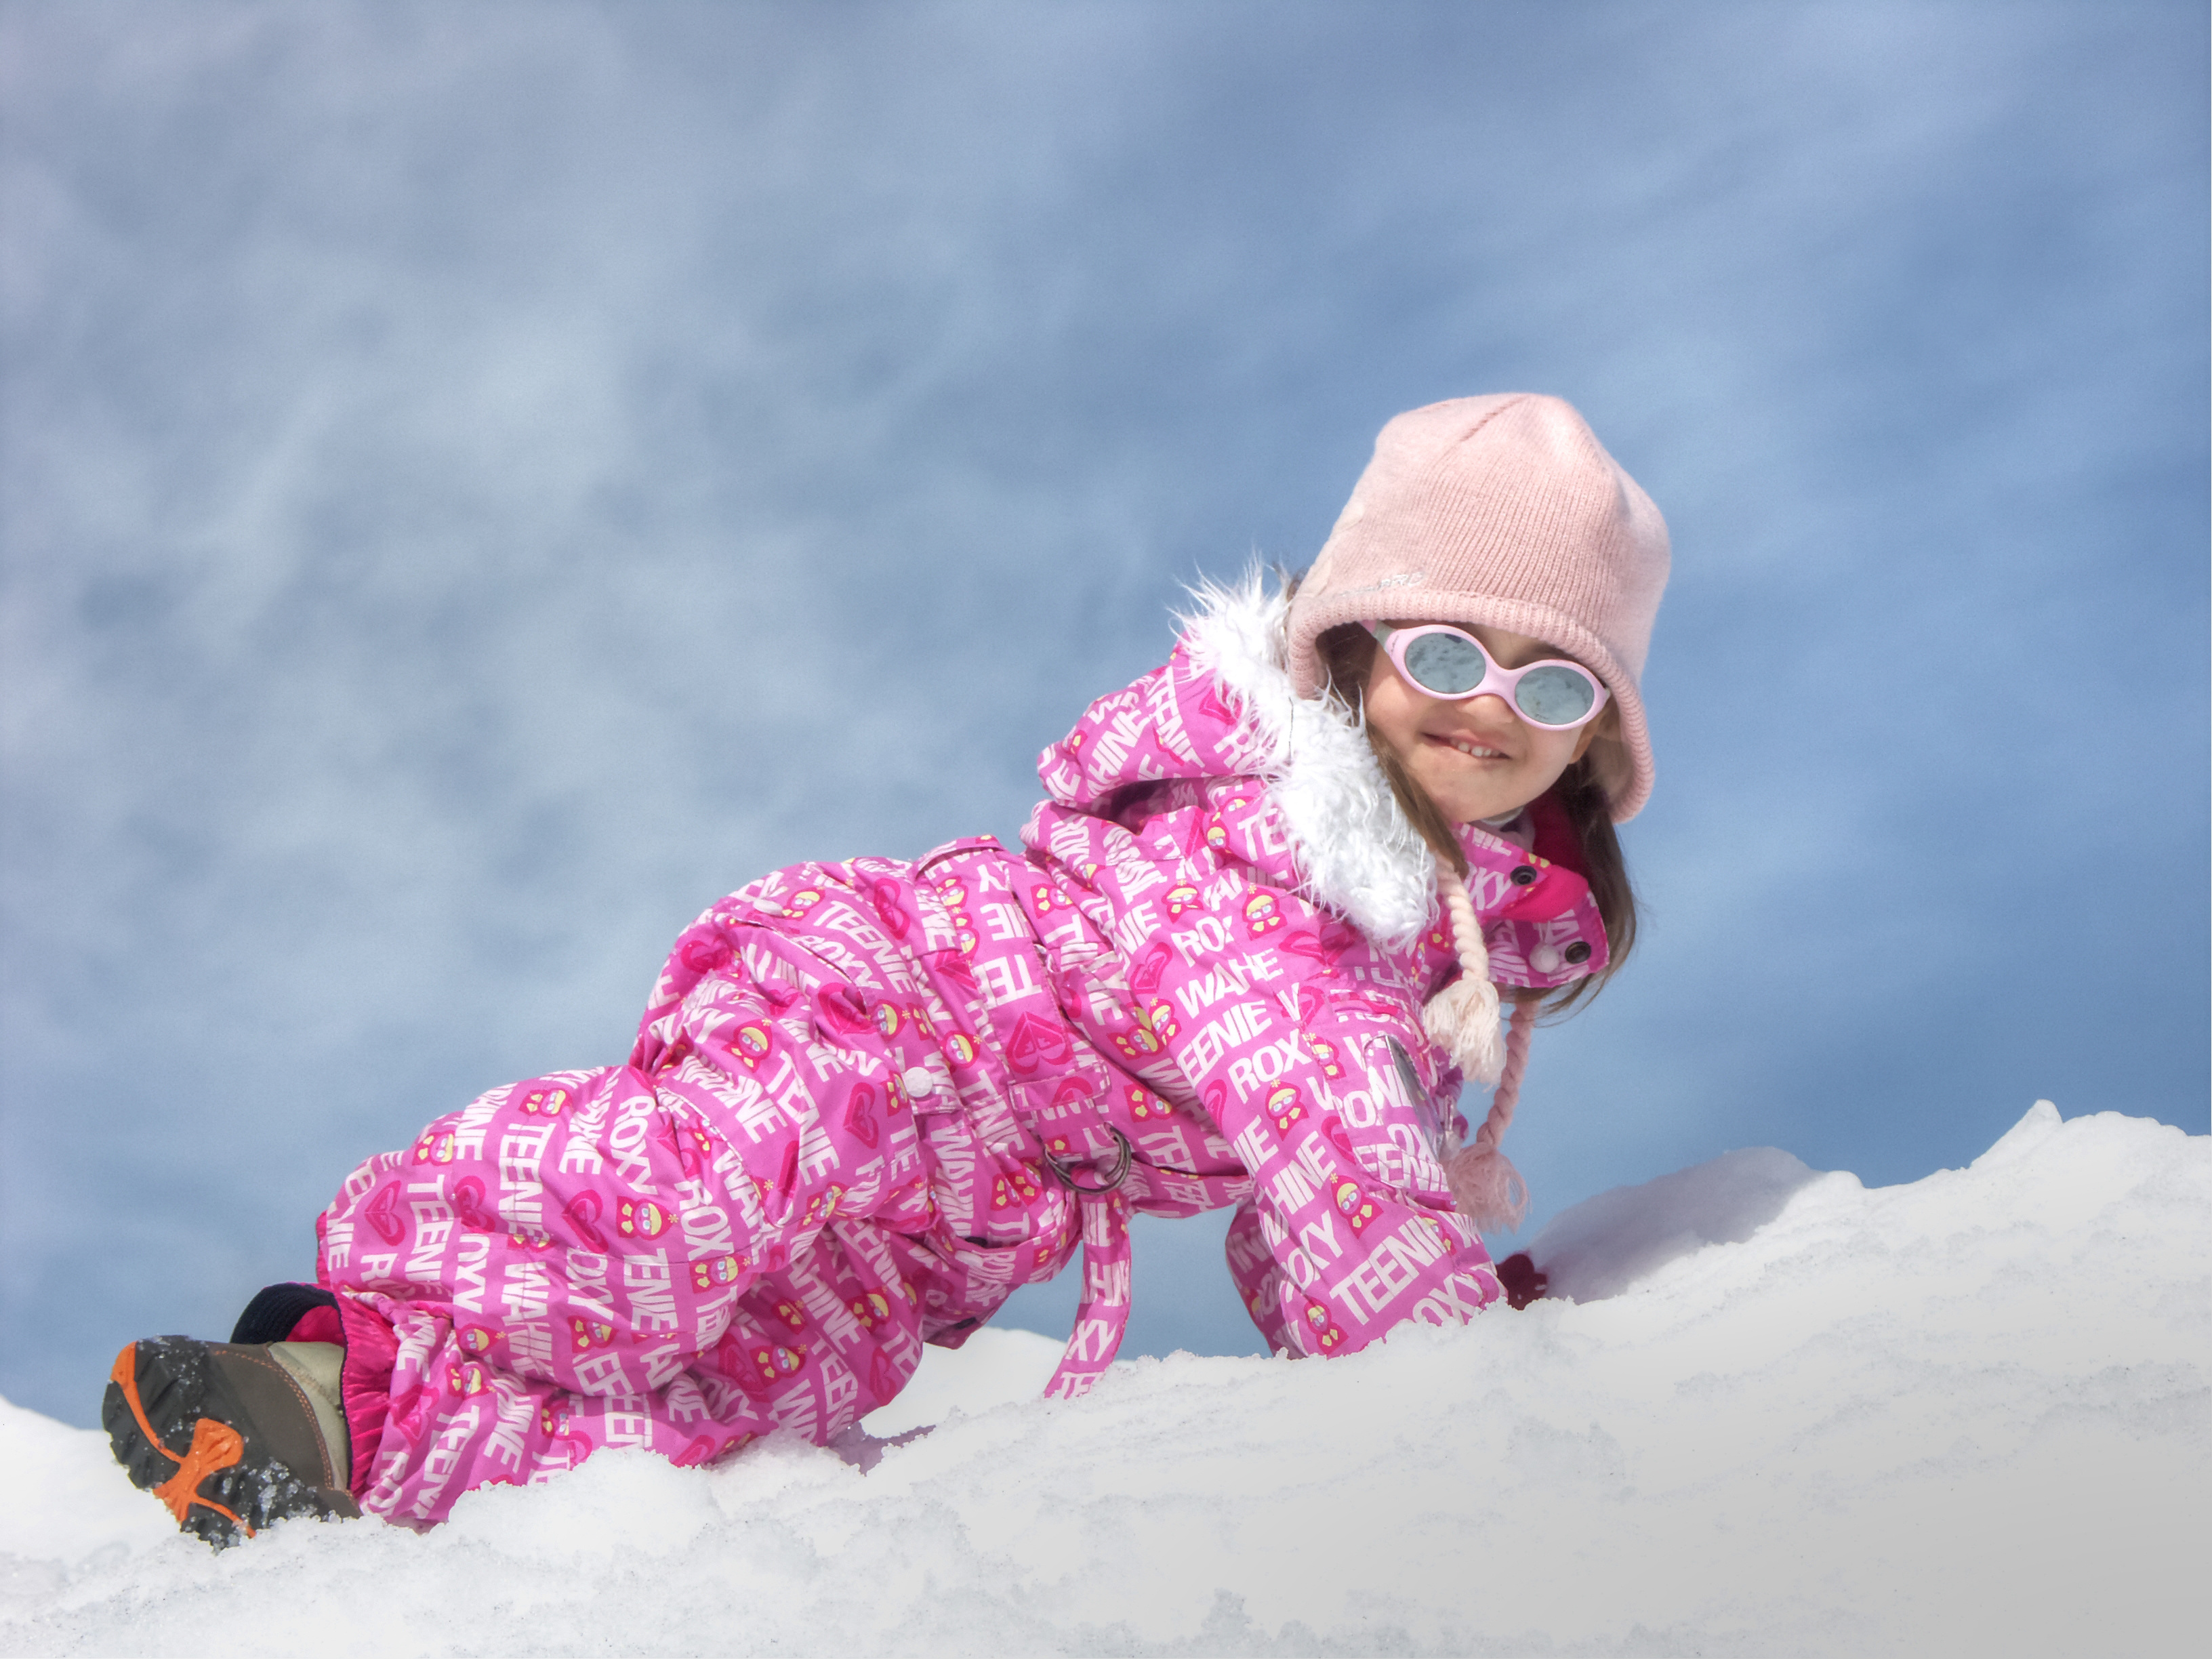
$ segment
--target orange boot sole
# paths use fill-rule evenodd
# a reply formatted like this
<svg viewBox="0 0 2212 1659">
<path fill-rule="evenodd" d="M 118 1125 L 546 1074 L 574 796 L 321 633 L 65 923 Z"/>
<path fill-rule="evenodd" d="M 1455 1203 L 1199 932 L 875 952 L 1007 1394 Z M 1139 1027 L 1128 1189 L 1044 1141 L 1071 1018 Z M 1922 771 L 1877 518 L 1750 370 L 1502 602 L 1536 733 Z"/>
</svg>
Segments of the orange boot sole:
<svg viewBox="0 0 2212 1659">
<path fill-rule="evenodd" d="M 325 1480 L 331 1475 L 310 1410 L 294 1383 L 264 1351 L 172 1336 L 143 1340 L 124 1347 L 112 1370 L 101 1413 L 116 1457 L 135 1485 L 162 1499 L 182 1528 L 220 1548 L 240 1542 L 277 1519 L 295 1516 L 348 1516 L 360 1513 L 350 1495 L 297 1473 L 272 1449 L 279 1443 L 301 1464 L 320 1455 Z"/>
</svg>

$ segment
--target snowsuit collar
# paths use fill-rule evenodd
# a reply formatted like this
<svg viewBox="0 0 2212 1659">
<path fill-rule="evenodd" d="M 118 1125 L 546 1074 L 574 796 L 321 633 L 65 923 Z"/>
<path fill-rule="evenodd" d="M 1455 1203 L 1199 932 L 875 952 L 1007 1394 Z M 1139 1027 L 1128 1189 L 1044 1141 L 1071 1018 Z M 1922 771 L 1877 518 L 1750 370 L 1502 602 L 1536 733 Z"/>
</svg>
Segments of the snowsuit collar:
<svg viewBox="0 0 2212 1659">
<path fill-rule="evenodd" d="M 1390 949 L 1410 944 L 1437 913 L 1434 855 L 1397 804 L 1355 713 L 1334 696 L 1304 699 L 1295 695 L 1285 661 L 1285 596 L 1267 591 L 1256 570 L 1231 587 L 1204 583 L 1193 592 L 1199 609 L 1184 617 L 1184 650 L 1233 695 L 1256 744 L 1245 769 L 1264 778 L 1291 839 L 1293 860 L 1307 896 L 1346 916 L 1367 936 Z"/>
<path fill-rule="evenodd" d="M 1353 711 L 1336 698 L 1297 697 L 1283 661 L 1285 599 L 1254 571 L 1232 586 L 1204 582 L 1192 591 L 1197 607 L 1180 618 L 1183 630 L 1175 656 L 1212 684 L 1197 718 L 1186 717 L 1169 695 L 1142 696 L 1146 681 L 1120 695 L 1111 731 L 1086 742 L 1078 734 L 1045 751 L 1039 771 L 1049 795 L 1061 805 L 1109 815 L 1122 792 L 1168 781 L 1250 776 L 1259 780 L 1277 807 L 1290 842 L 1289 875 L 1306 896 L 1342 915 L 1376 944 L 1395 951 L 1408 947 L 1438 914 L 1433 855 L 1397 805 Z M 1507 845 L 1477 827 L 1466 833 L 1473 842 Z"/>
<path fill-rule="evenodd" d="M 1164 784 L 1249 776 L 1258 781 L 1278 811 L 1289 849 L 1275 878 L 1352 923 L 1364 936 L 1392 951 L 1405 950 L 1441 918 L 1435 856 L 1400 808 L 1355 711 L 1336 696 L 1297 697 L 1284 663 L 1285 595 L 1267 592 L 1256 570 L 1230 586 L 1202 581 L 1170 664 L 1128 688 L 1100 699 L 1079 728 L 1040 757 L 1039 775 L 1054 803 L 1111 817 L 1131 795 Z M 1582 859 L 1565 811 L 1548 795 L 1525 809 L 1537 862 L 1582 875 Z M 1472 866 L 1510 868 L 1529 857 L 1520 846 L 1477 823 L 1458 826 L 1458 840 Z M 1498 905 L 1478 900 L 1476 908 L 1487 917 Z"/>
</svg>

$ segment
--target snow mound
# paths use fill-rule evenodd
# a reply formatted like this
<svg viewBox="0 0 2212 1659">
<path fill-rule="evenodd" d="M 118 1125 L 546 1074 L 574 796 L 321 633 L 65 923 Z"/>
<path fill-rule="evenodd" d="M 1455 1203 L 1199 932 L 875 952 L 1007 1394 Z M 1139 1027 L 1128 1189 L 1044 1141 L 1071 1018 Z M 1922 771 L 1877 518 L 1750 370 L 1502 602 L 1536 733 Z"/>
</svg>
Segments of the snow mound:
<svg viewBox="0 0 2212 1659">
<path fill-rule="evenodd" d="M 103 1437 L 0 1407 L 0 1651 L 258 1654 L 1249 1653 L 2151 1654 L 2195 1650 L 2212 1448 L 2212 1139 L 2113 1114 L 2063 1122 L 2043 1103 L 1972 1167 L 1874 1191 L 1772 1152 L 1740 1152 L 1565 1212 L 1538 1240 L 1561 1297 L 1328 1363 L 1180 1357 L 1120 1365 L 1085 1401 L 1037 1400 L 1057 1345 L 1024 1333 L 982 1331 L 960 1352 L 933 1352 L 910 1393 L 867 1425 L 880 1437 L 935 1421 L 926 1437 L 871 1448 L 872 1468 L 791 1440 L 771 1441 L 710 1472 L 606 1453 L 546 1487 L 473 1493 L 437 1533 L 296 1522 L 220 1556 L 185 1538 L 110 1465 Z"/>
<path fill-rule="evenodd" d="M 1540 1231 L 1530 1253 L 1550 1277 L 1549 1294 L 1579 1303 L 1614 1296 L 1681 1255 L 1708 1244 L 1741 1243 L 1779 1214 L 1791 1194 L 1820 1175 L 1788 1153 L 1771 1147 L 1731 1152 L 1713 1161 L 1641 1185 L 1600 1194 L 1559 1216 Z"/>
</svg>

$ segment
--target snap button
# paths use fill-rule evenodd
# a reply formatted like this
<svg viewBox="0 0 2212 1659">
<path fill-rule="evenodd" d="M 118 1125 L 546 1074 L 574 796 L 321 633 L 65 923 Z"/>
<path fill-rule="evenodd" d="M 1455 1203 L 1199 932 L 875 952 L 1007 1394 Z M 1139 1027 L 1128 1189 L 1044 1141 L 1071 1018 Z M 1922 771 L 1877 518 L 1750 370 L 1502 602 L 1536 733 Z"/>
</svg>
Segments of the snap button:
<svg viewBox="0 0 2212 1659">
<path fill-rule="evenodd" d="M 1588 942 L 1578 940 L 1568 945 L 1564 952 L 1565 960 L 1571 963 L 1578 964 L 1587 960 L 1591 953 L 1591 946 Z"/>
<path fill-rule="evenodd" d="M 926 1068 L 915 1067 L 906 1071 L 902 1074 L 901 1080 L 906 1093 L 910 1098 L 924 1098 L 934 1093 L 937 1086 L 934 1078 Z"/>
<path fill-rule="evenodd" d="M 1533 866 L 1524 864 L 1511 870 L 1509 878 L 1514 884 L 1525 887 L 1535 882 L 1538 878 L 1538 872 Z"/>
</svg>

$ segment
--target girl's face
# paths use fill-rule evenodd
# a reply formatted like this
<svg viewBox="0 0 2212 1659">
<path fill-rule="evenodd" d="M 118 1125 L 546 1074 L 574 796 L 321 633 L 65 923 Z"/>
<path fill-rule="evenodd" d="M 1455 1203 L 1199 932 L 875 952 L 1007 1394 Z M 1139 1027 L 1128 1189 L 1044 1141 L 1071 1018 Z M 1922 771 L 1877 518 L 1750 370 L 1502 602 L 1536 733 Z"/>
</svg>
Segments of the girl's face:
<svg viewBox="0 0 2212 1659">
<path fill-rule="evenodd" d="M 1399 674 L 1385 652 L 1375 651 L 1364 688 L 1364 713 L 1369 726 L 1426 792 L 1449 821 L 1456 823 L 1505 817 L 1543 794 L 1615 717 L 1611 703 L 1598 719 L 1575 731 L 1550 731 L 1528 725 L 1504 699 L 1493 694 L 1456 702 L 1437 699 L 1411 684 Z M 1455 623 L 1476 637 L 1500 665 L 1510 669 L 1546 658 L 1570 658 L 1568 653 L 1534 638 L 1486 626 Z M 1419 622 L 1393 622 L 1391 627 L 1419 626 Z"/>
</svg>

